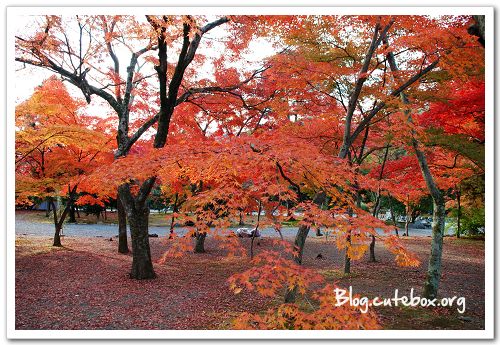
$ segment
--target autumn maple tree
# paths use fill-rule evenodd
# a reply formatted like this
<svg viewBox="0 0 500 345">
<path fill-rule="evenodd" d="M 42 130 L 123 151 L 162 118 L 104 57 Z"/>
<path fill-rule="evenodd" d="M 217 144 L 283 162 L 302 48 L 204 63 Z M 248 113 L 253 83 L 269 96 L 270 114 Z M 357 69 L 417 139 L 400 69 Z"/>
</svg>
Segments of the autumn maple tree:
<svg viewBox="0 0 500 345">
<path fill-rule="evenodd" d="M 166 143 L 172 116 L 177 106 L 199 93 L 225 92 L 236 90 L 241 85 L 249 82 L 259 72 L 254 72 L 236 84 L 217 85 L 204 83 L 203 87 L 187 86 L 197 81 L 192 69 L 186 73 L 196 56 L 202 37 L 208 32 L 228 22 L 235 23 L 231 29 L 239 31 L 242 24 L 237 18 L 221 17 L 213 21 L 207 21 L 205 17 L 182 16 L 146 16 L 145 21 L 129 16 L 78 16 L 74 18 L 64 18 L 56 16 L 46 16 L 37 31 L 24 37 L 16 36 L 16 61 L 48 69 L 62 76 L 82 92 L 87 102 L 91 102 L 91 96 L 96 95 L 112 109 L 116 117 L 116 158 L 126 156 L 132 147 L 143 134 L 155 125 L 156 129 L 153 142 L 154 148 L 162 148 Z M 121 242 L 126 240 L 123 210 L 130 224 L 134 259 L 130 276 L 139 279 L 153 278 L 155 275 L 150 257 L 147 220 L 149 213 L 146 201 L 157 178 L 152 176 L 144 180 L 127 181 L 118 189 L 119 199 L 124 208 L 119 205 L 121 223 L 119 229 Z M 116 46 L 129 51 L 130 60 L 125 72 L 121 67 Z M 157 81 L 150 83 L 147 75 L 140 73 L 141 68 L 146 63 L 153 64 L 155 71 L 148 77 L 157 76 Z M 240 45 L 232 44 L 234 50 L 243 49 L 253 35 L 249 32 L 238 36 Z M 95 67 L 104 59 L 111 59 L 112 65 L 104 70 Z M 80 35 L 71 38 L 67 33 L 68 27 L 76 27 Z M 132 192 L 131 186 L 138 186 L 137 194 Z M 126 245 L 120 245 L 121 251 L 127 252 Z M 167 58 L 176 60 L 172 65 Z M 150 84 L 155 85 L 148 90 Z"/>
<path fill-rule="evenodd" d="M 53 77 L 44 82 L 29 99 L 19 105 L 16 109 L 16 183 L 16 202 L 21 205 L 31 205 L 38 200 L 45 200 L 52 210 L 55 229 L 53 246 L 61 246 L 60 233 L 66 217 L 70 209 L 78 200 L 78 193 L 85 190 L 85 179 L 98 167 L 108 163 L 111 155 L 110 139 L 105 133 L 99 118 L 85 115 L 84 105 L 70 96 L 67 90 L 61 81 Z M 66 205 L 59 215 L 54 200 L 60 196 L 68 198 Z M 105 194 L 100 190 L 101 195 Z"/>
</svg>

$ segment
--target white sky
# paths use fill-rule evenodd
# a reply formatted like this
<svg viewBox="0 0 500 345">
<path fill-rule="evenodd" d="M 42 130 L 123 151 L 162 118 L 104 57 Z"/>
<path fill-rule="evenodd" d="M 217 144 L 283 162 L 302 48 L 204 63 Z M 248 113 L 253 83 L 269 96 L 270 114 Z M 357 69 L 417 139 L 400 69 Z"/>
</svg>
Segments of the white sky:
<svg viewBox="0 0 500 345">
<path fill-rule="evenodd" d="M 16 62 L 16 77 L 14 81 L 16 100 L 16 105 L 30 97 L 36 87 L 42 84 L 44 80 L 55 74 L 55 73 L 42 68 L 26 65 Z M 250 71 L 260 67 L 264 59 L 274 54 L 275 51 L 271 43 L 261 38 L 250 43 L 248 51 L 242 55 L 242 62 L 233 65 L 241 71 Z M 228 39 L 228 36 L 222 25 L 205 34 L 197 51 L 197 54 L 201 54 L 211 58 L 216 58 L 226 52 L 223 42 L 219 42 L 220 39 Z M 16 16 L 16 34 L 25 37 L 37 27 L 34 23 L 41 18 L 32 16 L 23 16 Z M 125 78 L 126 68 L 130 59 L 130 51 L 123 47 L 116 46 L 115 51 L 120 61 L 121 76 Z M 204 66 L 196 71 L 197 75 L 202 78 L 212 78 L 213 69 L 209 59 Z M 83 97 L 82 93 L 67 82 L 66 84 L 72 95 L 79 98 Z M 143 75 L 155 73 L 150 63 L 145 65 L 141 72 Z M 169 58 L 169 63 L 175 64 L 177 55 L 172 54 Z M 113 62 L 110 57 L 102 64 L 111 67 Z M 207 41 L 209 40 L 213 47 L 207 48 Z M 93 96 L 92 103 L 99 97 Z M 73 40 L 70 33 L 70 40 Z M 77 35 L 75 31 L 72 35 Z M 156 52 L 151 53 L 156 56 Z"/>
</svg>

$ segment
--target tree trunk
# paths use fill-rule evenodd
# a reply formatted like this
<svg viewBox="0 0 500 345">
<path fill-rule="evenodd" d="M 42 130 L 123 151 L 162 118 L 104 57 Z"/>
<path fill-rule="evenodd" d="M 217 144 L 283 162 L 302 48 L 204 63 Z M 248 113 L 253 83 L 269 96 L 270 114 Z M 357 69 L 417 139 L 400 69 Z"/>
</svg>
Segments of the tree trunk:
<svg viewBox="0 0 500 345">
<path fill-rule="evenodd" d="M 118 194 L 121 200 L 123 206 L 126 211 L 128 220 L 130 227 L 133 257 L 130 278 L 139 280 L 146 279 L 151 279 L 156 277 L 151 259 L 148 231 L 148 227 L 149 209 L 146 203 L 147 198 L 154 184 L 156 178 L 152 177 L 142 183 L 137 196 L 133 196 L 130 189 L 130 184 L 121 184 L 118 189 Z"/>
<path fill-rule="evenodd" d="M 461 188 L 459 185 L 457 192 L 457 228 L 456 237 L 459 238 L 460 238 L 461 232 L 461 193 L 460 187 Z"/>
<path fill-rule="evenodd" d="M 152 264 L 150 251 L 148 231 L 148 226 L 149 208 L 145 205 L 140 208 L 134 208 L 128 211 L 128 220 L 130 225 L 130 229 L 132 242 L 132 249 L 133 255 L 132 268 L 130 274 L 130 278 L 141 280 L 142 279 L 151 279 L 156 277 Z"/>
<path fill-rule="evenodd" d="M 303 251 L 305 244 L 306 239 L 310 229 L 310 227 L 305 225 L 300 225 L 294 241 L 295 249 L 297 255 L 294 256 L 294 260 L 297 264 L 301 265 L 302 263 Z M 287 288 L 285 296 L 285 303 L 294 303 L 296 299 L 297 288 L 296 286 L 292 288 Z"/>
<path fill-rule="evenodd" d="M 405 231 L 405 234 L 408 238 L 409 234 L 409 230 L 410 216 L 411 211 L 410 213 L 409 196 L 408 199 L 406 207 Z"/>
<path fill-rule="evenodd" d="M 424 285 L 423 297 L 432 299 L 437 297 L 437 293 L 441 274 L 441 263 L 443 240 L 445 217 L 445 212 L 444 203 L 438 203 L 434 202 L 434 206 L 432 230 L 431 254 L 429 260 L 427 276 Z"/>
<path fill-rule="evenodd" d="M 420 149 L 418 140 L 415 136 L 415 131 L 411 129 L 411 142 L 418 160 L 419 165 L 428 190 L 433 200 L 433 219 L 432 230 L 431 253 L 429 261 L 427 276 L 424 286 L 424 298 L 431 299 L 435 298 L 437 294 L 441 272 L 441 263 L 445 216 L 445 212 L 444 199 L 440 190 L 438 189 L 428 165 L 425 153 Z M 398 69 L 394 55 L 391 51 L 387 55 L 388 61 L 392 71 L 397 73 Z M 408 104 L 410 103 L 404 92 L 400 94 L 403 103 Z M 413 123 L 411 112 L 408 110 L 405 111 L 409 123 Z M 389 46 L 387 37 L 386 36 L 383 43 Z"/>
<path fill-rule="evenodd" d="M 57 212 L 55 207 L 53 204 L 53 209 L 55 228 L 55 232 L 53 242 L 53 246 L 55 246 L 62 247 L 61 240 L 61 235 L 63 223 L 65 219 L 69 209 L 69 205 L 67 206 L 66 207 L 61 216 L 59 220 L 57 218 Z"/>
<path fill-rule="evenodd" d="M 350 274 L 351 262 L 351 258 L 349 257 L 347 247 L 345 252 L 344 269 L 344 274 Z M 350 232 L 349 230 L 349 234 L 347 237 L 347 241 L 350 246 L 351 243 L 351 239 Z"/>
<path fill-rule="evenodd" d="M 178 200 L 178 193 L 176 193 L 175 196 L 175 198 L 173 206 L 171 219 L 170 230 L 169 239 L 173 239 L 174 233 L 175 215 L 177 211 L 178 213 L 178 204 L 177 206 Z"/>
<path fill-rule="evenodd" d="M 68 223 L 75 223 L 77 222 L 75 216 L 75 206 L 71 203 L 69 212 L 69 216 Z"/>
<path fill-rule="evenodd" d="M 119 196 L 117 199 L 117 205 L 118 227 L 118 252 L 124 254 L 129 253 L 128 243 L 127 236 L 127 228 L 126 211 Z"/>
<path fill-rule="evenodd" d="M 393 204 L 391 199 L 390 207 L 391 217 L 391 218 L 395 227 L 395 231 L 397 236 L 399 236 L 398 225 L 395 216 Z"/>
<path fill-rule="evenodd" d="M 237 223 L 241 226 L 245 225 L 244 224 L 243 219 L 243 211 L 240 211 L 239 214 L 239 223 Z"/>
<path fill-rule="evenodd" d="M 259 205 L 257 219 L 256 226 L 253 231 L 252 234 L 250 250 L 250 258 L 253 259 L 254 253 L 253 248 L 254 248 L 253 244 L 254 246 L 255 235 L 256 237 L 260 224 L 260 217 L 262 209 L 262 203 L 259 199 Z"/>
<path fill-rule="evenodd" d="M 344 262 L 344 274 L 350 274 L 351 263 L 351 259 L 348 254 L 348 248 L 346 247 Z M 357 189 L 356 196 L 356 204 L 358 208 L 361 208 L 361 196 L 359 190 L 360 189 Z M 346 241 L 347 241 L 349 247 L 351 244 L 351 230 L 349 230 Z M 349 217 L 352 218 L 353 216 L 353 212 L 352 208 L 349 208 L 348 211 Z M 357 187 L 357 183 L 356 181 L 356 185 Z"/>
<path fill-rule="evenodd" d="M 475 23 L 468 28 L 468 33 L 470 34 L 478 37 L 478 41 L 484 48 L 485 46 L 485 16 L 483 15 L 474 15 L 473 18 Z"/>
<path fill-rule="evenodd" d="M 61 234 L 64 221 L 69 212 L 75 193 L 76 193 L 77 185 L 75 185 L 72 190 L 68 185 L 68 191 L 69 197 L 68 202 L 59 219 L 58 220 L 57 211 L 53 199 L 49 199 L 50 204 L 51 202 L 51 207 L 53 211 L 53 217 L 55 228 L 55 232 L 53 242 L 53 246 L 62 247 L 61 240 Z"/>
<path fill-rule="evenodd" d="M 47 202 L 46 215 L 44 216 L 49 217 L 51 209 L 51 203 L 48 202 L 50 201 L 45 201 Z"/>
<path fill-rule="evenodd" d="M 62 247 L 60 235 L 61 229 L 62 228 L 57 225 L 55 227 L 55 232 L 53 240 L 53 246 L 60 247 Z"/>
<path fill-rule="evenodd" d="M 62 247 L 60 236 L 61 226 L 59 226 L 59 224 L 57 216 L 57 211 L 54 203 L 52 199 L 50 199 L 49 204 L 49 209 L 51 208 L 53 212 L 53 217 L 55 228 L 55 232 L 53 240 L 53 246 Z"/>
<path fill-rule="evenodd" d="M 174 232 L 175 216 L 175 212 L 173 212 L 171 218 L 171 222 L 169 232 L 169 239 L 173 239 L 174 237 Z"/>
<path fill-rule="evenodd" d="M 372 262 L 376 262 L 375 251 L 375 247 L 376 239 L 374 235 L 371 235 L 372 240 L 371 238 L 370 249 L 370 257 L 369 261 Z"/>
<path fill-rule="evenodd" d="M 207 233 L 205 232 L 198 232 L 197 230 L 195 238 L 196 238 L 194 253 L 205 253 L 205 249 L 204 246 L 205 240 Z"/>
</svg>

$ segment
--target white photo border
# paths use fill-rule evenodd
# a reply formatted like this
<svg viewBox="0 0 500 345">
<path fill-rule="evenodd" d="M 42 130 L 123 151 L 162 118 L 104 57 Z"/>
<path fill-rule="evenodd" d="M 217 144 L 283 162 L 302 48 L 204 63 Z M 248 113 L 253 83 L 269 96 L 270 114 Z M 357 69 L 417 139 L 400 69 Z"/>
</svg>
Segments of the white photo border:
<svg viewBox="0 0 500 345">
<path fill-rule="evenodd" d="M 485 205 L 486 215 L 485 232 L 487 239 L 485 243 L 485 330 L 421 330 L 409 333 L 408 330 L 366 330 L 358 331 L 346 330 L 342 331 L 271 330 L 267 331 L 237 330 L 15 330 L 15 324 L 15 163 L 15 129 L 14 125 L 15 103 L 15 89 L 7 86 L 6 169 L 6 261 L 7 270 L 6 283 L 7 297 L 6 306 L 7 338 L 12 339 L 310 339 L 466 339 L 492 339 L 494 335 L 494 247 L 495 235 L 494 216 L 495 212 L 494 167 L 495 149 L 494 140 L 494 7 L 432 7 L 432 15 L 486 15 L 486 67 L 485 71 L 486 89 L 486 112 L 485 123 L 486 152 Z M 125 6 L 107 7 L 7 7 L 6 40 L 6 76 L 5 85 L 15 80 L 14 24 L 16 16 L 54 14 L 62 15 L 81 14 L 131 14 L 138 15 L 147 13 L 209 15 L 235 14 L 268 15 L 387 15 L 391 14 L 408 15 L 428 15 L 431 7 L 337 7 L 329 6 L 307 7 L 151 7 L 129 7 Z"/>
</svg>

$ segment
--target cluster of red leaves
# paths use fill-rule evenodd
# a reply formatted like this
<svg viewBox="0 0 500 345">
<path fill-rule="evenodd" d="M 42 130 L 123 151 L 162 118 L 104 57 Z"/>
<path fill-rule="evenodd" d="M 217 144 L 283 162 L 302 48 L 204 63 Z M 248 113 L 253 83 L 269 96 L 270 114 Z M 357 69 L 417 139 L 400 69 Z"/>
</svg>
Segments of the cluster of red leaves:
<svg viewBox="0 0 500 345">
<path fill-rule="evenodd" d="M 328 284 L 321 290 L 313 294 L 312 299 L 314 302 L 319 303 L 319 307 L 311 312 L 303 311 L 295 304 L 283 304 L 276 308 L 268 310 L 264 315 L 245 313 L 241 314 L 235 322 L 233 326 L 237 329 L 259 329 L 266 330 L 270 329 L 313 330 L 350 330 L 381 329 L 376 315 L 372 310 L 364 313 L 359 308 L 344 304 L 337 306 L 337 299 L 334 291 L 337 286 Z M 356 294 L 353 298 L 360 298 Z"/>
</svg>

